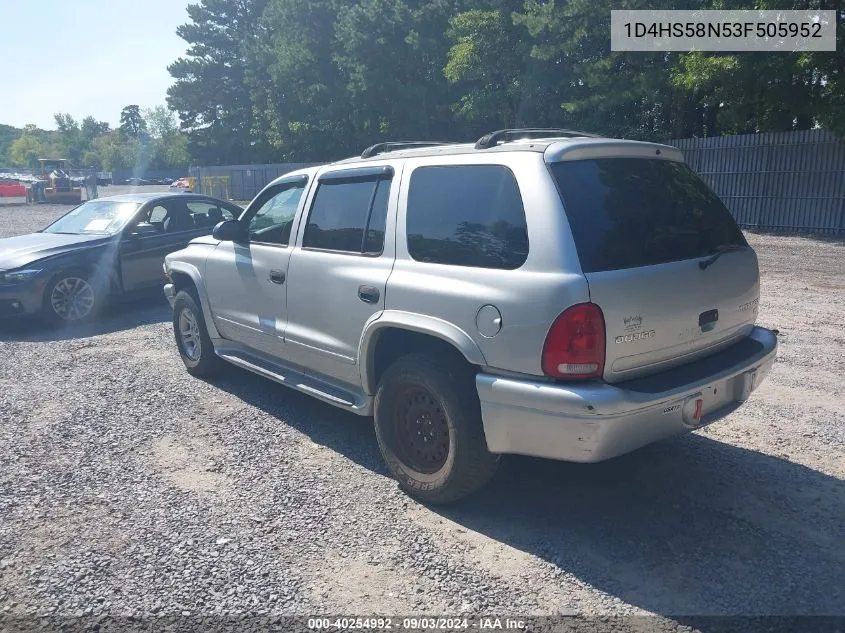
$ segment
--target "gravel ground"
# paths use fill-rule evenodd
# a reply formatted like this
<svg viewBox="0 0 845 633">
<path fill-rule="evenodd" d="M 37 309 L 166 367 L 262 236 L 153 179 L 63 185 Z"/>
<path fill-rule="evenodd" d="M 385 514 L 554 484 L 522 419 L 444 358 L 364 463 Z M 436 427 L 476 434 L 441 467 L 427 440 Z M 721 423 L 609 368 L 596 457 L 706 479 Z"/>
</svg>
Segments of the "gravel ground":
<svg viewBox="0 0 845 633">
<path fill-rule="evenodd" d="M 114 309 L 89 328 L 51 332 L 29 323 L 3 325 L 0 340 L 0 613 L 24 617 L 36 614 L 86 615 L 457 614 L 622 616 L 653 613 L 671 617 L 669 628 L 685 623 L 688 615 L 845 615 L 845 417 L 841 409 L 844 370 L 845 252 L 841 242 L 750 234 L 762 264 L 761 323 L 780 330 L 781 352 L 771 376 L 745 407 L 704 430 L 602 464 L 579 465 L 507 456 L 494 482 L 476 497 L 449 509 L 424 507 L 401 493 L 382 465 L 371 423 L 234 368 L 212 383 L 193 379 L 184 370 L 173 343 L 168 307 L 163 300 Z M 62 210 L 44 206 L 0 210 L 0 236 L 38 229 Z"/>
</svg>

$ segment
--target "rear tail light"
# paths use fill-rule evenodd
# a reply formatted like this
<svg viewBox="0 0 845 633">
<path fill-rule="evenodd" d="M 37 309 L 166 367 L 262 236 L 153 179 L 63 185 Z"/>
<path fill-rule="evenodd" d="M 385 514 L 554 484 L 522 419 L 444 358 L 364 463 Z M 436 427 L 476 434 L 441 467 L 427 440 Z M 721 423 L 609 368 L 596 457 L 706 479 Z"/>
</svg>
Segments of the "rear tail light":
<svg viewBox="0 0 845 633">
<path fill-rule="evenodd" d="M 556 378 L 569 379 L 586 379 L 602 377 L 604 369 L 606 342 L 604 319 L 601 309 L 593 303 L 585 303 L 572 306 L 559 315 L 552 325 L 545 340 L 542 357 L 542 368 L 545 374 Z"/>
</svg>

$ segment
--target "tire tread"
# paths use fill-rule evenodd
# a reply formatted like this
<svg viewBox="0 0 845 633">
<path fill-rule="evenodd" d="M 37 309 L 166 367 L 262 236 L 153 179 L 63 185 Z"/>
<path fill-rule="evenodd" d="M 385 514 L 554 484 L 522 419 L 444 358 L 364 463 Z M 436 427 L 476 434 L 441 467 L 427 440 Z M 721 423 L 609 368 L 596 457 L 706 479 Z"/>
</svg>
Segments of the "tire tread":
<svg viewBox="0 0 845 633">
<path fill-rule="evenodd" d="M 474 373 L 470 365 L 444 354 L 423 353 L 411 353 L 398 359 L 386 370 L 379 388 L 376 406 L 377 415 L 384 395 L 383 390 L 388 387 L 393 377 L 406 372 L 416 373 L 424 376 L 438 386 L 438 395 L 459 411 L 461 419 L 455 421 L 459 455 L 445 485 L 439 489 L 418 489 L 408 483 L 408 477 L 391 466 L 389 457 L 385 453 L 384 441 L 378 430 L 379 421 L 376 422 L 378 440 L 388 466 L 399 481 L 401 487 L 411 495 L 431 503 L 451 503 L 476 492 L 489 482 L 496 470 L 499 458 L 488 451 L 480 413 L 480 406 L 474 382 Z"/>
<path fill-rule="evenodd" d="M 198 294 L 194 288 L 187 288 L 179 291 L 174 299 L 173 320 L 174 335 L 178 350 L 188 373 L 195 377 L 204 378 L 211 377 L 219 371 L 223 362 L 216 354 L 205 324 L 204 316 Z M 178 328 L 178 317 L 181 304 L 186 304 L 194 313 L 198 321 L 201 343 L 201 353 L 200 360 L 193 364 L 183 355 Z"/>
</svg>

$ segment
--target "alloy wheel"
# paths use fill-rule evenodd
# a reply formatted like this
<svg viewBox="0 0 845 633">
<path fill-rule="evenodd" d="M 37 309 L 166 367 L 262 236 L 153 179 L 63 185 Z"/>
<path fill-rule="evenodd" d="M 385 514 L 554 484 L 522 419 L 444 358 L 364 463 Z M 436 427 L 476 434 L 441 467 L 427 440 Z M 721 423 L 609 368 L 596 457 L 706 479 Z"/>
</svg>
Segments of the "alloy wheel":
<svg viewBox="0 0 845 633">
<path fill-rule="evenodd" d="M 192 361 L 197 361 L 201 358 L 202 348 L 199 326 L 196 315 L 189 309 L 185 308 L 180 312 L 179 319 L 179 333 L 181 340 L 184 353 L 187 358 Z"/>
<path fill-rule="evenodd" d="M 62 279 L 53 287 L 50 298 L 50 304 L 55 314 L 63 320 L 68 321 L 78 321 L 90 315 L 95 303 L 95 293 L 88 281 L 79 277 L 67 277 Z"/>
</svg>

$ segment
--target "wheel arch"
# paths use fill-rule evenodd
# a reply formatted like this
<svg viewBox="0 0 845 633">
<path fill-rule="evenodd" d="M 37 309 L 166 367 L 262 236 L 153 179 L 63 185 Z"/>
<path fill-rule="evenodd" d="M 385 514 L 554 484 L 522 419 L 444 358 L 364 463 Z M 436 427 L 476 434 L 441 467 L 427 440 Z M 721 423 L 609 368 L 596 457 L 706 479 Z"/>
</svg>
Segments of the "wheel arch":
<svg viewBox="0 0 845 633">
<path fill-rule="evenodd" d="M 367 395 L 375 395 L 381 375 L 393 360 L 408 353 L 435 350 L 458 357 L 471 365 L 480 366 L 486 365 L 485 357 L 476 343 L 468 334 L 453 324 L 433 317 L 397 311 L 385 311 L 369 321 L 365 326 L 359 347 L 360 370 L 363 389 Z"/>
<path fill-rule="evenodd" d="M 49 275 L 44 284 L 50 284 L 61 274 L 78 271 L 82 273 L 100 289 L 106 286 L 106 295 L 122 292 L 122 285 L 119 272 L 119 261 L 117 248 L 113 243 L 98 247 L 83 249 L 64 254 L 48 259 L 46 263 L 49 271 Z"/>
<path fill-rule="evenodd" d="M 207 290 L 199 271 L 195 266 L 186 262 L 175 261 L 171 261 L 167 263 L 169 275 L 173 281 L 176 291 L 193 288 L 200 302 L 200 306 L 203 312 L 203 317 L 206 327 L 211 338 L 221 338 L 214 323 L 210 304 L 208 300 Z"/>
</svg>

